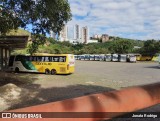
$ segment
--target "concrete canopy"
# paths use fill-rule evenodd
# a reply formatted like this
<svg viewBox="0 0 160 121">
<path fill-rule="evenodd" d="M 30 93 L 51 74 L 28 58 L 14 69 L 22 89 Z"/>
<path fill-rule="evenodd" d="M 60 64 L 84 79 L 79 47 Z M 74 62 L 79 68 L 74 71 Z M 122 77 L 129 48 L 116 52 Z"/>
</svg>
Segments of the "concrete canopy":
<svg viewBox="0 0 160 121">
<path fill-rule="evenodd" d="M 26 47 L 28 39 L 29 36 L 0 36 L 0 48 L 4 48 L 17 49 L 21 49 Z"/>
</svg>

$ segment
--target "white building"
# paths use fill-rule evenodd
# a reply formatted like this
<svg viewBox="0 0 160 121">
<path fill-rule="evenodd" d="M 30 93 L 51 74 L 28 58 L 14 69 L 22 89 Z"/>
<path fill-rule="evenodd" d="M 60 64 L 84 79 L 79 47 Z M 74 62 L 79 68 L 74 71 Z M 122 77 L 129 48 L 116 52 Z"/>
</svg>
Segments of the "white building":
<svg viewBox="0 0 160 121">
<path fill-rule="evenodd" d="M 81 33 L 82 31 L 81 36 L 81 43 L 86 43 L 87 45 L 89 38 L 89 29 L 86 25 L 86 27 L 82 27 L 82 29 Z"/>
<path fill-rule="evenodd" d="M 68 27 L 69 26 L 65 25 L 60 32 L 59 39 L 59 41 L 63 42 L 64 41 L 68 41 Z"/>
<path fill-rule="evenodd" d="M 98 43 L 98 40 L 89 40 L 88 39 L 87 44 L 90 43 Z"/>
<path fill-rule="evenodd" d="M 74 39 L 76 40 L 80 39 L 80 26 L 76 24 L 74 27 Z"/>
</svg>

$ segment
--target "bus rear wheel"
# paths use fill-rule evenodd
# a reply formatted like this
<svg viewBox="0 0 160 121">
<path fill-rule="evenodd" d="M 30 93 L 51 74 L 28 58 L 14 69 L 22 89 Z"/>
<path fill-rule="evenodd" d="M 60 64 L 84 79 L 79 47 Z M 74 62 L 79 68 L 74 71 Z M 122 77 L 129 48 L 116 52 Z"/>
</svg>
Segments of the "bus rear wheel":
<svg viewBox="0 0 160 121">
<path fill-rule="evenodd" d="M 45 74 L 50 74 L 50 70 L 49 69 L 45 69 Z"/>
<path fill-rule="evenodd" d="M 51 75 L 55 75 L 56 74 L 56 70 L 54 69 L 51 70 Z"/>
</svg>

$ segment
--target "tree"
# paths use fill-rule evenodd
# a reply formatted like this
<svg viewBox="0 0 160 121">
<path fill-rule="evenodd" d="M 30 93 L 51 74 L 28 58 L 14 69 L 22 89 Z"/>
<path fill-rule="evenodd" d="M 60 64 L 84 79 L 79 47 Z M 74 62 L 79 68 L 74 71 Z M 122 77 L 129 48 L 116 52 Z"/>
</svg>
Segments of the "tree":
<svg viewBox="0 0 160 121">
<path fill-rule="evenodd" d="M 31 44 L 34 44 L 30 47 L 36 47 L 35 49 L 30 50 L 31 53 L 37 50 L 37 44 L 44 44 L 44 42 L 46 35 L 52 31 L 59 34 L 59 33 L 64 25 L 64 24 L 70 20 L 71 20 L 71 12 L 68 0 L 2 0 L 2 2 L 0 4 L 1 11 L 0 18 L 0 23 L 4 23 L 2 24 L 0 24 L 0 32 L 3 36 L 4 35 L 9 31 L 13 29 L 17 29 L 19 27 L 26 28 L 28 24 L 31 24 L 32 26 L 32 34 L 34 37 L 34 42 Z"/>
<path fill-rule="evenodd" d="M 120 38 L 117 38 L 117 39 L 113 41 L 112 46 L 110 46 L 109 50 L 110 48 L 111 52 L 116 53 L 121 53 L 119 54 L 128 53 L 132 51 L 134 46 L 133 45 L 132 41 L 128 40 L 124 40 Z"/>
<path fill-rule="evenodd" d="M 140 53 L 144 55 L 155 55 L 155 54 L 160 52 L 160 41 L 152 40 L 148 40 L 144 42 L 144 46 L 140 49 Z"/>
</svg>

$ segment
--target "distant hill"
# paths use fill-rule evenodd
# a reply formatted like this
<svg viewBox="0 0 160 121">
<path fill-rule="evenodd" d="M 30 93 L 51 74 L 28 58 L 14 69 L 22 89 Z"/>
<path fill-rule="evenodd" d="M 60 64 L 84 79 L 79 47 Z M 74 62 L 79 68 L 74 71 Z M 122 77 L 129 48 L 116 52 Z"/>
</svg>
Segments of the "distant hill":
<svg viewBox="0 0 160 121">
<path fill-rule="evenodd" d="M 124 51 L 126 52 L 124 53 L 134 52 L 135 50 L 133 49 L 135 45 L 136 46 L 140 48 L 142 48 L 144 45 L 144 41 L 131 39 L 123 38 L 114 36 L 110 36 L 110 41 L 103 43 L 96 43 L 84 44 L 80 44 L 74 45 L 68 42 L 61 42 L 57 41 L 52 38 L 46 38 L 46 42 L 45 46 L 39 46 L 39 48 L 37 52 L 44 53 L 55 53 L 53 54 L 58 53 L 56 54 L 65 53 L 82 54 L 88 53 L 91 54 L 101 54 L 114 53 L 118 51 L 117 48 L 123 49 L 123 51 L 126 47 L 126 45 L 129 49 Z M 26 35 L 30 36 L 29 39 L 30 40 L 31 40 L 31 33 L 23 29 L 18 28 L 20 29 L 16 30 L 14 30 L 10 31 L 7 35 Z M 28 44 L 27 48 L 26 48 L 22 50 L 16 50 L 12 53 L 15 54 L 24 54 L 28 53 L 27 51 L 30 46 L 29 45 L 31 41 L 29 41 L 28 40 Z M 139 50 L 136 50 L 137 54 L 138 53 L 137 51 Z M 129 45 L 132 47 L 128 47 Z M 119 44 L 120 43 L 122 44 Z"/>
</svg>

